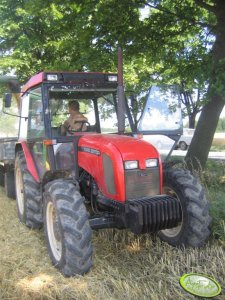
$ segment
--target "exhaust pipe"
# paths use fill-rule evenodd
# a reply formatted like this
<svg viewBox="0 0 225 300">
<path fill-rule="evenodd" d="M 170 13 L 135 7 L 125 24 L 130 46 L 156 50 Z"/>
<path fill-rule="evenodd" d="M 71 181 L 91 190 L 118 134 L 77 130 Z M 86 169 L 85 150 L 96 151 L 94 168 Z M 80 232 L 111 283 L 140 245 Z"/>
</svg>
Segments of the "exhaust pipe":
<svg viewBox="0 0 225 300">
<path fill-rule="evenodd" d="M 125 98 L 124 94 L 123 75 L 123 52 L 121 47 L 119 47 L 118 50 L 118 86 L 117 90 L 118 98 L 118 133 L 120 134 L 124 134 L 125 130 Z"/>
</svg>

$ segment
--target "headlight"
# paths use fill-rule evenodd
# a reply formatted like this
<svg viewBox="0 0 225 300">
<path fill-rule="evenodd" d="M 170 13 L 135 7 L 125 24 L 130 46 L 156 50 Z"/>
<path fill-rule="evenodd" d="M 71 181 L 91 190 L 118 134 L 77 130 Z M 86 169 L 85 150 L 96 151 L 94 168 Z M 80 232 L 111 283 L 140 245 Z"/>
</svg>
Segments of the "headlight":
<svg viewBox="0 0 225 300">
<path fill-rule="evenodd" d="M 137 169 L 138 167 L 138 161 L 125 161 L 124 164 L 125 169 L 128 170 L 133 169 Z"/>
<path fill-rule="evenodd" d="M 111 82 L 117 82 L 117 75 L 108 75 L 108 81 Z"/>
<path fill-rule="evenodd" d="M 147 168 L 156 167 L 158 166 L 158 159 L 147 159 L 146 162 L 146 166 Z"/>
<path fill-rule="evenodd" d="M 50 81 L 57 81 L 58 79 L 58 75 L 56 74 L 47 74 L 47 80 Z"/>
</svg>

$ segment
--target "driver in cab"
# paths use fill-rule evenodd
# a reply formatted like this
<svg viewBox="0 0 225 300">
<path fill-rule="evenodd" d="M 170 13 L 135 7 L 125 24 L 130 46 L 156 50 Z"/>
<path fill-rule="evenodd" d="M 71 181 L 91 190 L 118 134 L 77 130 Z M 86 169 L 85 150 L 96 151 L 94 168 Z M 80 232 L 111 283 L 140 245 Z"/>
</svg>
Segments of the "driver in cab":
<svg viewBox="0 0 225 300">
<path fill-rule="evenodd" d="M 69 112 L 70 116 L 69 117 L 64 123 L 61 128 L 61 132 L 62 134 L 71 133 L 79 131 L 86 131 L 87 129 L 87 125 L 84 123 L 88 122 L 88 119 L 78 110 L 80 109 L 79 102 L 73 100 L 69 102 Z"/>
</svg>

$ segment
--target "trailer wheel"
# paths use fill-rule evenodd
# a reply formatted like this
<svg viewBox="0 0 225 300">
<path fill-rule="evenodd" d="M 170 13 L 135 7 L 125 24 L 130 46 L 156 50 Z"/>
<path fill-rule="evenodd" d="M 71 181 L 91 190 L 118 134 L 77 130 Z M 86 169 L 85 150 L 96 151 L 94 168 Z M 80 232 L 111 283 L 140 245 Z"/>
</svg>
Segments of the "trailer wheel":
<svg viewBox="0 0 225 300">
<path fill-rule="evenodd" d="M 5 175 L 4 173 L 5 181 L 5 192 L 7 196 L 8 197 L 14 199 L 15 199 L 16 196 L 15 185 L 14 170 L 10 169 L 11 170 L 6 170 Z"/>
<path fill-rule="evenodd" d="M 49 254 L 53 264 L 65 276 L 72 276 L 76 274 L 82 275 L 87 272 L 88 272 L 92 265 L 92 241 L 91 243 L 92 231 L 88 219 L 89 215 L 88 214 L 82 198 L 79 192 L 79 188 L 72 183 L 62 179 L 57 179 L 47 184 L 45 188 L 44 199 L 44 225 L 45 233 Z"/>
<path fill-rule="evenodd" d="M 178 226 L 173 228 L 160 231 L 158 235 L 163 240 L 174 246 L 183 247 L 200 247 L 206 242 L 210 235 L 210 230 L 211 218 L 209 215 L 209 209 L 208 202 L 206 198 L 204 190 L 197 178 L 194 177 L 188 170 L 166 169 L 164 172 L 164 180 L 163 187 L 164 193 L 178 198 L 181 204 L 182 216 L 182 220 Z"/>
<path fill-rule="evenodd" d="M 5 169 L 3 165 L 0 165 L 0 186 L 3 186 L 4 188 L 4 179 Z"/>
<path fill-rule="evenodd" d="M 179 146 L 180 150 L 184 151 L 187 150 L 188 146 L 184 141 L 181 141 L 179 144 Z"/>
<path fill-rule="evenodd" d="M 41 194 L 39 186 L 35 181 L 27 169 L 26 161 L 22 152 L 18 152 L 16 156 L 15 165 L 15 172 L 16 194 L 16 200 L 18 216 L 20 221 L 28 227 L 34 229 L 42 227 L 42 211 Z"/>
</svg>

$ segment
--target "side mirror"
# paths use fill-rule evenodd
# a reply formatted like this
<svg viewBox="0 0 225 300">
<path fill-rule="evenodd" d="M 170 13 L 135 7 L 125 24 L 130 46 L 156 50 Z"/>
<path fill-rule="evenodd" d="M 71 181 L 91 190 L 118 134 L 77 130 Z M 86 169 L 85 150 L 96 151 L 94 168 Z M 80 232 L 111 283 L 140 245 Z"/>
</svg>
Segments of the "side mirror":
<svg viewBox="0 0 225 300">
<path fill-rule="evenodd" d="M 11 107 L 12 95 L 11 93 L 6 93 L 4 97 L 3 102 L 4 108 L 10 108 Z"/>
</svg>

